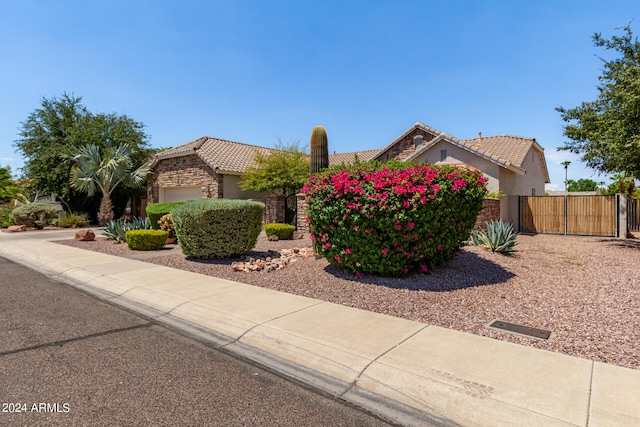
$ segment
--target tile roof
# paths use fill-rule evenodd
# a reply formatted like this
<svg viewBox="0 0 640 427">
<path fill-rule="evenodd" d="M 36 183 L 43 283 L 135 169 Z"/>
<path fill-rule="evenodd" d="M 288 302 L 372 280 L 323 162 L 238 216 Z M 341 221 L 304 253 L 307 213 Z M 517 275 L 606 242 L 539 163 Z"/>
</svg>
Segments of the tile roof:
<svg viewBox="0 0 640 427">
<path fill-rule="evenodd" d="M 268 154 L 277 150 L 205 136 L 165 151 L 159 153 L 154 157 L 153 164 L 161 160 L 193 154 L 195 154 L 199 157 L 214 170 L 217 166 L 222 173 L 244 173 L 246 169 L 252 165 L 256 150 L 264 154 Z M 370 161 L 379 150 L 365 150 L 356 152 L 344 153 L 335 153 L 329 155 L 329 164 L 334 165 L 353 163 L 356 153 L 361 161 Z"/>
<path fill-rule="evenodd" d="M 367 150 L 355 152 L 341 153 L 337 153 L 329 154 L 329 166 L 344 164 L 348 164 L 353 163 L 355 159 L 355 155 L 357 154 L 359 160 L 364 162 L 371 160 L 380 150 L 377 149 L 373 150 Z"/>
<path fill-rule="evenodd" d="M 416 129 L 421 129 L 436 136 L 433 140 L 425 144 L 406 160 L 411 160 L 427 150 L 438 142 L 444 140 L 476 154 L 502 166 L 524 173 L 523 163 L 532 146 L 541 152 L 542 166 L 545 176 L 546 182 L 549 182 L 548 173 L 544 156 L 544 149 L 532 138 L 509 135 L 501 135 L 460 140 L 448 134 L 438 131 L 417 121 L 416 124 L 391 143 L 381 150 L 368 150 L 346 153 L 335 153 L 329 155 L 329 165 L 335 165 L 352 163 L 356 153 L 361 161 L 368 161 L 374 159 Z M 277 150 L 273 149 L 204 136 L 190 142 L 157 154 L 153 160 L 153 164 L 160 160 L 192 154 L 195 154 L 212 168 L 224 173 L 240 174 L 246 171 L 253 163 L 256 150 L 264 154 L 268 154 Z"/>
<path fill-rule="evenodd" d="M 497 135 L 499 136 L 482 137 L 464 140 L 460 140 L 460 143 L 472 151 L 483 154 L 504 164 L 511 165 L 521 168 L 526 157 L 535 141 L 535 139 L 509 135 Z"/>
<path fill-rule="evenodd" d="M 268 154 L 276 150 L 269 148 L 204 136 L 188 143 L 179 146 L 162 152 L 157 154 L 153 160 L 153 164 L 160 160 L 192 154 L 196 154 L 199 157 L 213 169 L 218 168 L 219 171 L 225 173 L 242 173 L 253 164 L 256 150 L 264 154 Z"/>
<path fill-rule="evenodd" d="M 529 138 L 510 135 L 502 135 L 485 137 L 481 136 L 477 138 L 461 140 L 448 134 L 440 132 L 434 139 L 425 144 L 412 154 L 406 160 L 413 160 L 423 153 L 427 151 L 437 143 L 444 140 L 450 143 L 495 163 L 502 167 L 514 170 L 521 174 L 527 172 L 523 166 L 524 161 L 531 148 L 534 147 L 541 152 L 541 164 L 545 178 L 545 182 L 550 182 L 544 154 L 544 148 L 538 144 L 534 138 Z M 434 133 L 435 130 L 417 121 L 416 124 L 387 146 L 384 150 L 397 143 L 416 129 L 421 129 Z"/>
</svg>

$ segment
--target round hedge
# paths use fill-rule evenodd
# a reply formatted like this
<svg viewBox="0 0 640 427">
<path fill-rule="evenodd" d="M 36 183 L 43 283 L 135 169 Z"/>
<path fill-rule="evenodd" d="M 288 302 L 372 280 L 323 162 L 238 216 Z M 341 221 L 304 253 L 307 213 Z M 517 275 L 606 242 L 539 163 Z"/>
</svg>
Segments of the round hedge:
<svg viewBox="0 0 640 427">
<path fill-rule="evenodd" d="M 395 163 L 385 164 L 374 163 L 353 166 L 349 169 L 333 170 L 313 176 L 303 189 L 308 205 L 307 214 L 315 250 L 333 264 L 359 275 L 365 273 L 393 276 L 403 275 L 416 271 L 426 272 L 430 268 L 444 263 L 459 252 L 474 225 L 486 192 L 485 179 L 480 172 L 451 166 L 413 165 Z"/>
<path fill-rule="evenodd" d="M 170 209 L 176 234 L 183 253 L 189 256 L 200 258 L 221 258 L 232 257 L 250 251 L 255 245 L 262 227 L 264 204 L 259 202 L 240 200 L 218 199 L 196 199 Z"/>
<path fill-rule="evenodd" d="M 25 225 L 30 228 L 34 228 L 41 229 L 48 225 L 51 219 L 58 217 L 58 210 L 52 205 L 44 203 L 29 203 L 13 209 L 12 214 L 16 225 Z"/>
</svg>

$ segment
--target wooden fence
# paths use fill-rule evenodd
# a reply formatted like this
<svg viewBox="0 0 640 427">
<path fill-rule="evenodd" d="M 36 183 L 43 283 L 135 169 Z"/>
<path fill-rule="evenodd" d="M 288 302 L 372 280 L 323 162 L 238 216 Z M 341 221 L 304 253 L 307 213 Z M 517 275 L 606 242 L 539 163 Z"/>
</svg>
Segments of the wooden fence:
<svg viewBox="0 0 640 427">
<path fill-rule="evenodd" d="M 618 196 L 520 196 L 519 205 L 519 231 L 526 233 L 542 233 L 576 235 L 605 236 L 614 237 L 618 236 Z"/>
</svg>

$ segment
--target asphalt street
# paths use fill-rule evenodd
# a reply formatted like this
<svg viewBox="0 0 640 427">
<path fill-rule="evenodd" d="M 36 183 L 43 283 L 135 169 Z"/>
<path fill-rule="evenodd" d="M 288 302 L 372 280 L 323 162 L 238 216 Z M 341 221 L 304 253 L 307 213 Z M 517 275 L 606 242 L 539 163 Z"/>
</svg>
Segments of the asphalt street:
<svg viewBox="0 0 640 427">
<path fill-rule="evenodd" d="M 0 257 L 0 419 L 1 426 L 328 426 L 390 426 L 386 422 L 347 403 L 318 392 L 140 316 L 103 302 L 31 270 Z"/>
</svg>

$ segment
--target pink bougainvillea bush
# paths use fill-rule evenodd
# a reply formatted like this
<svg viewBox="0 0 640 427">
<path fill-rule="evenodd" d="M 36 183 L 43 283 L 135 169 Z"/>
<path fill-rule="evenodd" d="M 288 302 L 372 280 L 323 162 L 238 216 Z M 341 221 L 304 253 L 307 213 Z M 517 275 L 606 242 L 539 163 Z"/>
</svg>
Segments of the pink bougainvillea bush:
<svg viewBox="0 0 640 427">
<path fill-rule="evenodd" d="M 332 170 L 311 177 L 303 189 L 308 204 L 307 217 L 310 227 L 310 236 L 314 243 L 316 251 L 333 264 L 359 275 L 367 273 L 389 276 L 398 276 L 416 272 L 427 272 L 430 268 L 443 264 L 458 253 L 474 225 L 486 192 L 485 179 L 480 172 L 453 166 L 416 165 L 394 162 L 362 164 L 339 170 Z"/>
</svg>

